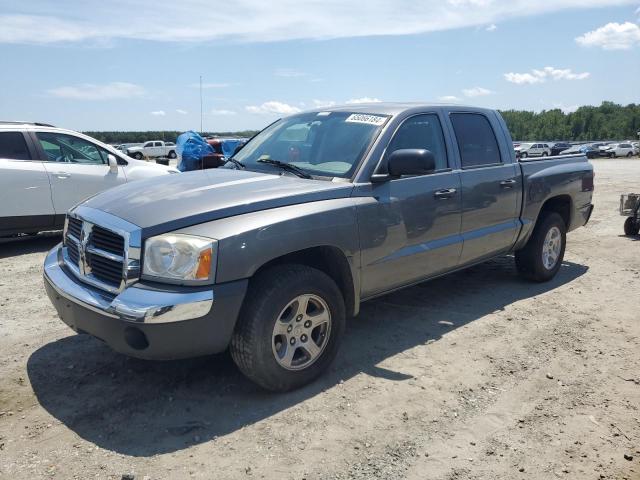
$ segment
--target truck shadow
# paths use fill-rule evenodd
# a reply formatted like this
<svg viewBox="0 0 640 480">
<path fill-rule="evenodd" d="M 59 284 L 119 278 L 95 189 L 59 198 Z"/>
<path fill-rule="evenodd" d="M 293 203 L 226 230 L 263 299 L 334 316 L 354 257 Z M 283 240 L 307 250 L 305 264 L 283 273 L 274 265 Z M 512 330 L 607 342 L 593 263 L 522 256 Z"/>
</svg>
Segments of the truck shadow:
<svg viewBox="0 0 640 480">
<path fill-rule="evenodd" d="M 445 334 L 517 301 L 538 295 L 574 281 L 588 270 L 586 266 L 564 262 L 555 280 L 542 284 L 528 283 L 517 278 L 511 258 L 503 258 L 364 303 L 360 315 L 350 321 L 338 357 L 329 371 L 316 382 L 301 389 L 287 394 L 271 394 L 263 391 L 242 377 L 227 354 L 182 361 L 152 362 L 127 358 L 112 351 L 98 340 L 82 335 L 70 336 L 48 344 L 33 353 L 28 361 L 28 375 L 38 401 L 52 415 L 80 436 L 104 449 L 127 455 L 146 457 L 180 450 L 232 432 L 267 418 L 357 375 L 368 375 L 398 382 L 413 378 L 400 371 L 392 371 L 376 366 L 386 359 L 429 341 L 437 341 Z"/>
<path fill-rule="evenodd" d="M 62 240 L 61 232 L 47 232 L 32 236 L 25 236 L 9 238 L 0 238 L 0 259 L 34 253 L 40 253 L 48 251 Z"/>
</svg>

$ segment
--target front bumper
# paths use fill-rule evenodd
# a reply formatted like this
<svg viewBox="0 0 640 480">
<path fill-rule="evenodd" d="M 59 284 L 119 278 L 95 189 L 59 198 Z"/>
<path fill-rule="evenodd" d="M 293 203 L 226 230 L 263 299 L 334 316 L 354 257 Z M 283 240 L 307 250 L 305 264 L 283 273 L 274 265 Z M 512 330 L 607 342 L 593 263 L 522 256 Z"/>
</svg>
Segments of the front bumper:
<svg viewBox="0 0 640 480">
<path fill-rule="evenodd" d="M 61 245 L 57 245 L 46 257 L 44 268 L 44 282 L 47 293 L 62 320 L 76 332 L 90 334 L 104 341 L 116 351 L 135 357 L 150 359 L 169 359 L 184 358 L 220 352 L 227 349 L 249 281 L 245 280 L 204 287 L 183 287 L 168 285 L 136 283 L 115 296 L 88 285 L 77 279 L 62 263 Z"/>
</svg>

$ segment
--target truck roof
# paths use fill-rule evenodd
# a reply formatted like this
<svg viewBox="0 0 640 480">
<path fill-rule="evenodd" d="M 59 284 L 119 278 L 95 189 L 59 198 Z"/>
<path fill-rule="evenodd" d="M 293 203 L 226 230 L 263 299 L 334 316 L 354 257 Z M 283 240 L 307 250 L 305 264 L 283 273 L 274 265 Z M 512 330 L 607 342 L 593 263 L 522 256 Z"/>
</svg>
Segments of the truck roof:
<svg viewBox="0 0 640 480">
<path fill-rule="evenodd" d="M 445 103 L 405 102 L 373 102 L 371 103 L 365 103 L 336 105 L 327 107 L 311 109 L 310 112 L 327 112 L 334 111 L 359 112 L 376 113 L 390 115 L 395 115 L 410 110 L 433 110 L 443 108 L 479 112 L 489 112 L 495 110 L 473 106 Z"/>
</svg>

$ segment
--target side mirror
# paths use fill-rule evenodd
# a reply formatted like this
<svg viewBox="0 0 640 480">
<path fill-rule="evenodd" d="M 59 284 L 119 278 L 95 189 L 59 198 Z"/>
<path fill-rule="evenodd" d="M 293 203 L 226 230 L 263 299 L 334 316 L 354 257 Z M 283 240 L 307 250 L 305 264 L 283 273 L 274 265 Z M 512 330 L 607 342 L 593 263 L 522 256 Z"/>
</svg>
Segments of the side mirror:
<svg viewBox="0 0 640 480">
<path fill-rule="evenodd" d="M 110 173 L 118 174 L 118 163 L 116 157 L 112 154 L 108 154 L 107 159 L 108 157 L 108 162 Z"/>
<path fill-rule="evenodd" d="M 424 149 L 401 149 L 392 152 L 388 159 L 388 172 L 391 177 L 399 177 L 405 175 L 422 175 L 434 172 L 436 168 L 435 163 L 435 157 L 431 151 Z"/>
</svg>

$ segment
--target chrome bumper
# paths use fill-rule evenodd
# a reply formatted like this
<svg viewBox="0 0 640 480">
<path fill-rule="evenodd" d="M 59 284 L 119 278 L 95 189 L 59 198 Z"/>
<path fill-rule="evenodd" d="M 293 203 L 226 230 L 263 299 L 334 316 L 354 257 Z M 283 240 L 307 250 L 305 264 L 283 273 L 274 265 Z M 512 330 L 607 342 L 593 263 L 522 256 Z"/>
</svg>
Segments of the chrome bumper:
<svg viewBox="0 0 640 480">
<path fill-rule="evenodd" d="M 61 243 L 49 252 L 45 260 L 44 269 L 44 279 L 60 296 L 91 310 L 106 316 L 134 323 L 154 324 L 176 322 L 203 317 L 209 313 L 213 305 L 214 297 L 212 289 L 202 291 L 184 292 L 159 291 L 146 288 L 134 284 L 124 289 L 121 293 L 114 295 L 81 282 L 66 272 L 61 265 Z"/>
</svg>

